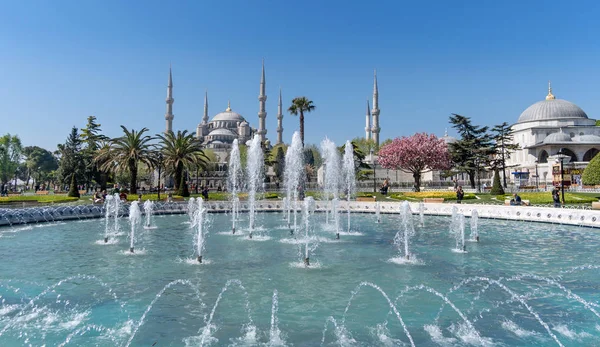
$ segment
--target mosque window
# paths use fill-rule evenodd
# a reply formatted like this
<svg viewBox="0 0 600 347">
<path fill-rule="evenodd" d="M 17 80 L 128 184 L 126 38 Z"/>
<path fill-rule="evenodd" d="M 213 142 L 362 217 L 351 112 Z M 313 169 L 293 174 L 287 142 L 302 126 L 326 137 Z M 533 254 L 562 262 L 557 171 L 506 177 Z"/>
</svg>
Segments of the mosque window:
<svg viewBox="0 0 600 347">
<path fill-rule="evenodd" d="M 538 162 L 541 163 L 547 163 L 548 161 L 548 155 L 547 151 L 543 150 L 542 151 L 538 156 Z"/>
<path fill-rule="evenodd" d="M 584 135 L 584 133 L 582 132 L 580 132 L 579 135 L 580 136 Z"/>
<path fill-rule="evenodd" d="M 591 148 L 584 154 L 583 159 L 584 162 L 588 162 L 592 160 L 600 151 L 599 150 L 595 148 Z"/>
<path fill-rule="evenodd" d="M 575 133 L 571 132 L 570 135 L 571 138 L 575 137 Z"/>
</svg>

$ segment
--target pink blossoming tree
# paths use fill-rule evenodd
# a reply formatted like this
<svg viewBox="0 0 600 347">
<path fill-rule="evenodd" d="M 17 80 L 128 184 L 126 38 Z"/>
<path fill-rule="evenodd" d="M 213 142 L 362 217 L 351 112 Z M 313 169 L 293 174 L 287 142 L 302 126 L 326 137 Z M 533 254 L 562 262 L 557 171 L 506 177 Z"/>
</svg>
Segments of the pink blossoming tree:
<svg viewBox="0 0 600 347">
<path fill-rule="evenodd" d="M 451 158 L 446 143 L 441 139 L 432 134 L 421 133 L 417 133 L 409 137 L 403 137 L 394 139 L 391 143 L 384 145 L 378 152 L 379 157 L 378 161 L 383 168 L 399 170 L 412 174 L 415 182 L 415 190 L 420 191 L 421 174 L 433 170 L 445 170 L 451 168 Z"/>
</svg>

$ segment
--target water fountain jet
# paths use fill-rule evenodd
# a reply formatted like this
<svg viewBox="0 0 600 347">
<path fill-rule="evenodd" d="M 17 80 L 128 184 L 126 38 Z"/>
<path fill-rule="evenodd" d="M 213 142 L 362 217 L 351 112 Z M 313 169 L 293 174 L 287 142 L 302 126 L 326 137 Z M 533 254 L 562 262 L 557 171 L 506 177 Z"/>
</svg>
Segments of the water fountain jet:
<svg viewBox="0 0 600 347">
<path fill-rule="evenodd" d="M 135 234 L 136 228 L 140 221 L 141 215 L 141 214 L 138 201 L 133 201 L 130 206 L 129 213 L 129 219 L 131 227 L 130 236 L 130 247 L 129 249 L 130 253 L 134 253 L 134 246 Z"/>
<path fill-rule="evenodd" d="M 351 220 L 350 205 L 351 197 L 354 192 L 355 188 L 355 166 L 353 145 L 350 141 L 346 141 L 343 159 L 344 187 L 347 199 L 347 209 L 348 227 L 347 231 L 350 233 Z"/>
<path fill-rule="evenodd" d="M 236 230 L 236 223 L 239 212 L 239 199 L 238 194 L 241 190 L 242 186 L 242 181 L 243 171 L 242 169 L 238 140 L 234 139 L 232 145 L 229 162 L 228 171 L 227 183 L 232 205 L 232 234 L 235 234 Z"/>
<path fill-rule="evenodd" d="M 249 216 L 249 238 L 252 239 L 252 236 L 255 230 L 256 206 L 256 192 L 262 187 L 263 179 L 263 167 L 264 163 L 263 154 L 263 149 L 261 143 L 261 139 L 259 135 L 255 135 L 251 142 L 248 152 L 247 173 L 248 188 Z"/>
<path fill-rule="evenodd" d="M 297 229 L 298 191 L 303 183 L 304 161 L 303 147 L 299 132 L 294 132 L 292 139 L 291 145 L 289 146 L 285 156 L 284 184 L 286 189 L 286 196 L 288 205 L 287 214 L 287 223 L 289 229 L 291 226 L 291 217 L 292 209 L 294 216 L 293 229 L 289 230 L 292 236 Z"/>
</svg>

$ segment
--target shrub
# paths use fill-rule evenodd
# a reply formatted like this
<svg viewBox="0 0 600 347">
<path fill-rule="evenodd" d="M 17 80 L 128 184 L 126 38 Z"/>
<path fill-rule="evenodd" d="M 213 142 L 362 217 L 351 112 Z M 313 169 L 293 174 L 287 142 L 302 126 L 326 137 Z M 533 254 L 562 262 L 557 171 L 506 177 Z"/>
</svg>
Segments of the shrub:
<svg viewBox="0 0 600 347">
<path fill-rule="evenodd" d="M 600 155 L 596 155 L 589 163 L 585 169 L 582 175 L 582 183 L 585 185 L 600 185 Z"/>
<path fill-rule="evenodd" d="M 500 177 L 498 169 L 494 169 L 494 176 L 493 185 L 490 192 L 491 195 L 504 195 L 505 193 L 500 181 Z"/>
</svg>

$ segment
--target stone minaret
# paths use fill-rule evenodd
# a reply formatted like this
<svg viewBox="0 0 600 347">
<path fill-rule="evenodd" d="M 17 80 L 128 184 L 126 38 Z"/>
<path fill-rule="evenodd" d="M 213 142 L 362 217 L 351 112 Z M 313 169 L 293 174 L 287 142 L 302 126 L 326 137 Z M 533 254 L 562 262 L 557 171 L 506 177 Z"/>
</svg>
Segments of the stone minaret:
<svg viewBox="0 0 600 347">
<path fill-rule="evenodd" d="M 371 112 L 372 116 L 372 138 L 378 148 L 379 145 L 379 134 L 381 129 L 379 125 L 379 117 L 380 111 L 378 103 L 378 88 L 376 71 L 375 69 L 374 76 L 373 102 L 373 108 Z"/>
<path fill-rule="evenodd" d="M 277 118 L 278 122 L 277 133 L 277 140 L 276 144 L 279 144 L 283 143 L 282 138 L 283 129 L 282 122 L 283 118 L 282 107 L 282 102 L 281 87 L 280 90 L 278 104 L 278 111 Z"/>
<path fill-rule="evenodd" d="M 204 106 L 204 112 L 203 117 L 201 122 L 197 127 L 196 138 L 201 138 L 206 135 L 206 131 L 208 124 L 209 119 L 208 114 L 208 102 L 207 91 L 205 91 Z"/>
<path fill-rule="evenodd" d="M 265 127 L 265 122 L 267 113 L 266 112 L 266 106 L 265 106 L 267 98 L 265 91 L 265 76 L 264 61 L 263 59 L 262 69 L 262 73 L 260 85 L 260 90 L 258 99 L 259 101 L 259 110 L 258 114 L 259 120 L 259 125 L 258 129 L 257 134 L 259 134 L 263 143 L 266 139 L 266 135 L 267 131 Z"/>
<path fill-rule="evenodd" d="M 371 118 L 369 101 L 367 99 L 366 118 L 366 124 L 365 131 L 366 131 L 365 135 L 366 140 L 370 140 L 371 138 Z"/>
<path fill-rule="evenodd" d="M 167 103 L 166 110 L 165 118 L 166 120 L 166 128 L 165 133 L 172 132 L 172 122 L 174 118 L 173 112 L 173 106 L 174 100 L 172 92 L 173 90 L 172 75 L 171 66 L 170 68 L 168 85 L 167 92 L 166 105 Z"/>
</svg>

